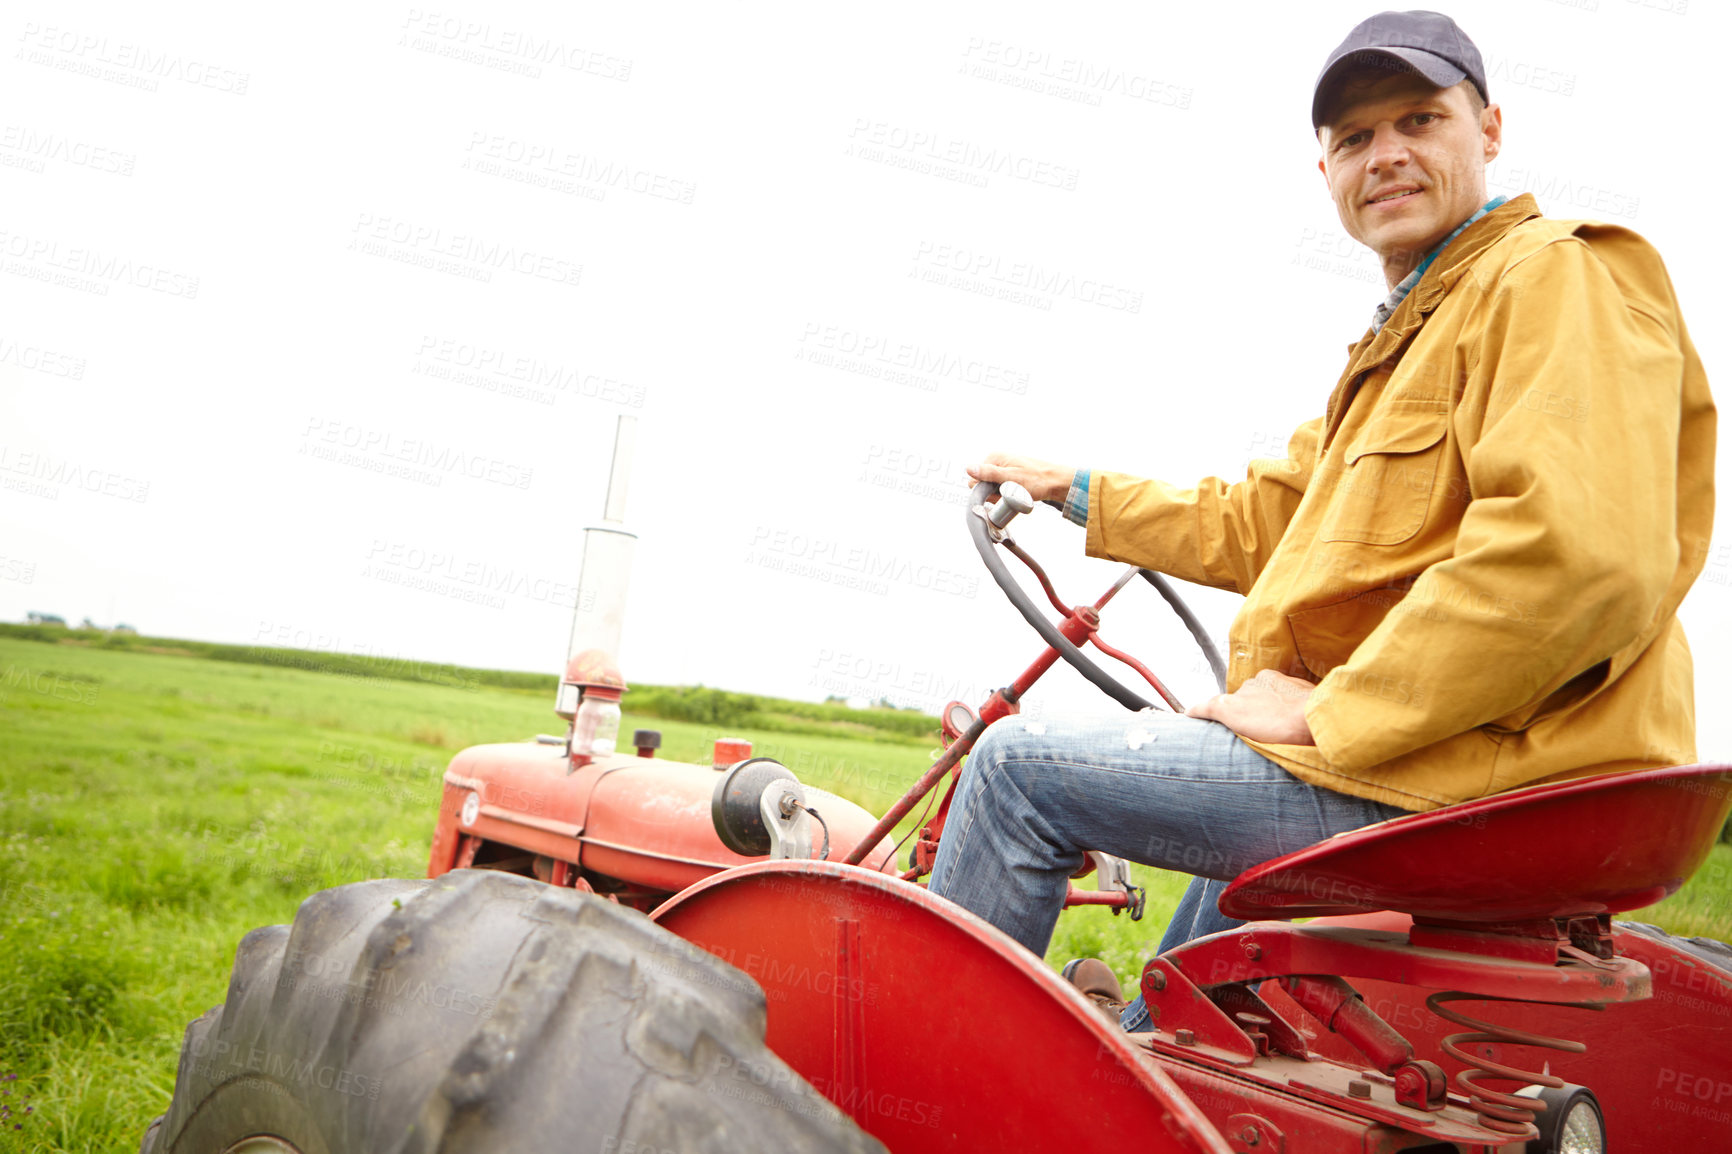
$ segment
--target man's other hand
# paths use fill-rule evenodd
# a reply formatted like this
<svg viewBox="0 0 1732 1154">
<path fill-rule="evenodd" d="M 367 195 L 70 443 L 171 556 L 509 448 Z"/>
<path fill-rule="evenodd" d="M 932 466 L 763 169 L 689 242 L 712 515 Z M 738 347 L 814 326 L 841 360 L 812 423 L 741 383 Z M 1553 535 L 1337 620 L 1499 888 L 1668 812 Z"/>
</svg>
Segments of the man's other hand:
<svg viewBox="0 0 1732 1154">
<path fill-rule="evenodd" d="M 1033 458 L 1001 453 L 989 453 L 981 463 L 967 466 L 965 470 L 973 482 L 1000 483 L 1012 481 L 1022 484 L 1035 500 L 1063 501 L 1068 494 L 1076 469 Z"/>
<path fill-rule="evenodd" d="M 1188 709 L 1187 716 L 1219 721 L 1241 737 L 1274 744 L 1315 745 L 1305 714 L 1305 705 L 1315 686 L 1311 683 L 1267 668 L 1244 683 L 1234 693 L 1218 695 Z"/>
</svg>

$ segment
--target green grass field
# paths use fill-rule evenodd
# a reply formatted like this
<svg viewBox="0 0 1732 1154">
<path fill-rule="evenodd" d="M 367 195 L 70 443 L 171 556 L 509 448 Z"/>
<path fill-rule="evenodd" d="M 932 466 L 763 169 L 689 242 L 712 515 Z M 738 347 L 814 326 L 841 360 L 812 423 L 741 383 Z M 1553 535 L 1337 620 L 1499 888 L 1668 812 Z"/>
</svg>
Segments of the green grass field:
<svg viewBox="0 0 1732 1154">
<path fill-rule="evenodd" d="M 235 944 L 254 926 L 290 921 L 301 898 L 316 890 L 370 877 L 423 875 L 443 767 L 455 751 L 474 743 L 522 739 L 558 728 L 549 692 L 454 678 L 429 682 L 304 669 L 282 661 L 251 663 L 151 652 L 144 646 L 106 648 L 0 637 L 0 1080 L 0 1151 L 130 1151 L 169 1099 L 185 1023 L 223 999 Z M 809 719 L 789 714 L 772 730 L 728 729 L 793 767 L 801 778 L 880 812 L 930 763 L 931 743 L 906 741 L 835 711 Z M 1149 892 L 1149 917 L 1137 924 L 1098 909 L 1065 914 L 1048 961 L 1098 954 L 1129 980 L 1157 939 L 1185 881 L 1180 876 L 1134 867 Z M 1732 938 L 1732 847 L 1719 846 L 1709 866 L 1678 896 L 1639 915 L 1679 932 Z M 702 724 L 628 716 L 624 724 L 661 729 L 666 757 L 703 761 L 717 730 Z"/>
</svg>

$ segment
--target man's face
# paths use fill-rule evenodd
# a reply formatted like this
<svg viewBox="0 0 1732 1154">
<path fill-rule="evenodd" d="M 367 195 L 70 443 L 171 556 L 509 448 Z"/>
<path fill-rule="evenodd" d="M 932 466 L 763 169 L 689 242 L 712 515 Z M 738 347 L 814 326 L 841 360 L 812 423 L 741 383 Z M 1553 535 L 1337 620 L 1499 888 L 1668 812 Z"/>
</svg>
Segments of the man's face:
<svg viewBox="0 0 1732 1154">
<path fill-rule="evenodd" d="M 1480 111 L 1461 85 L 1440 90 L 1416 72 L 1367 70 L 1348 76 L 1319 135 L 1323 155 L 1319 163 L 1346 231 L 1379 255 L 1392 284 L 1486 201 L 1484 166 L 1497 155 L 1501 142 L 1501 112 L 1495 105 Z"/>
</svg>

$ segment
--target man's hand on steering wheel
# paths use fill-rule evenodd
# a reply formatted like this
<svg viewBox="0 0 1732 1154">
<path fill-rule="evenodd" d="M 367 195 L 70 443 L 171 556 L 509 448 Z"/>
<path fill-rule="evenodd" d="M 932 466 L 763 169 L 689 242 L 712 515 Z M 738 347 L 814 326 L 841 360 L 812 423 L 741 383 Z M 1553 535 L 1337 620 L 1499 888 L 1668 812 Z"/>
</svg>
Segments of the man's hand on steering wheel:
<svg viewBox="0 0 1732 1154">
<path fill-rule="evenodd" d="M 1316 685 L 1266 668 L 1244 683 L 1233 693 L 1217 695 L 1186 710 L 1186 716 L 1217 720 L 1242 738 L 1276 744 L 1315 745 L 1314 739 L 1305 716 L 1305 705 Z"/>
<path fill-rule="evenodd" d="M 1218 721 L 1243 738 L 1277 744 L 1314 745 L 1304 707 L 1315 685 L 1273 670 L 1263 670 L 1231 694 L 1220 694 L 1186 710 L 1187 716 Z M 1062 656 L 1099 687 L 1132 710 L 1147 704 L 1107 677 L 1094 663 L 1061 639 L 1023 594 L 993 555 L 992 539 L 970 520 L 970 529 L 990 573 L 1023 615 Z M 966 472 L 978 485 L 1021 484 L 1035 500 L 1062 500 L 1067 495 L 1076 470 L 1039 459 L 1002 453 L 989 453 L 981 463 L 968 466 Z M 1225 670 L 1201 626 L 1158 576 L 1145 570 L 1144 574 L 1178 610 L 1208 656 L 1219 683 L 1224 682 Z M 996 490 L 985 495 L 987 501 L 996 500 Z M 982 499 L 983 490 L 977 488 L 974 500 Z"/>
<path fill-rule="evenodd" d="M 1034 458 L 996 452 L 987 454 L 981 463 L 966 466 L 966 471 L 972 481 L 994 483 L 1015 482 L 1022 485 L 1036 501 L 1062 501 L 1068 493 L 1075 474 L 1075 469 Z"/>
</svg>

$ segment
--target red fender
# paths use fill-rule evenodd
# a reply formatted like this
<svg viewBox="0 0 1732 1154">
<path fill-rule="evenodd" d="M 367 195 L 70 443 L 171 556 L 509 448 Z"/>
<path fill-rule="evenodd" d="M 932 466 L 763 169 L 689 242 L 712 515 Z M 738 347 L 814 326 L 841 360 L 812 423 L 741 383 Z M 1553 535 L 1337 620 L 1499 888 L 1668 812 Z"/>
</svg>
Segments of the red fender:
<svg viewBox="0 0 1732 1154">
<path fill-rule="evenodd" d="M 1106 1152 L 1231 1154 L 1231 1148 L 1194 1104 L 1081 994 L 1001 931 L 924 889 L 868 870 L 836 863 L 785 860 L 744 866 L 698 882 L 651 914 L 663 927 L 744 971 L 763 987 L 768 1001 L 768 1046 L 792 1068 L 898 1154 L 917 1151 L 1079 1150 Z M 750 1092 L 750 1072 L 741 1072 L 742 1092 Z"/>
</svg>

